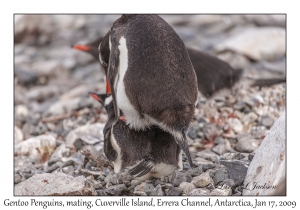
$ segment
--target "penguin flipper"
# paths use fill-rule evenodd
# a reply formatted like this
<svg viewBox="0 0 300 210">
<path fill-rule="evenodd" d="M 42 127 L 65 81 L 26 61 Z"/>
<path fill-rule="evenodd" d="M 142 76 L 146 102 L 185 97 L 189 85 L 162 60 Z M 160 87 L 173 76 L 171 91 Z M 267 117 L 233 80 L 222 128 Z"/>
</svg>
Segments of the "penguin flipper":
<svg viewBox="0 0 300 210">
<path fill-rule="evenodd" d="M 155 168 L 155 162 L 151 160 L 143 159 L 139 164 L 129 170 L 130 175 L 137 177 L 140 177 L 154 170 Z"/>
<path fill-rule="evenodd" d="M 118 48 L 118 45 L 113 42 L 111 44 L 111 48 L 109 61 L 108 70 L 108 80 L 111 91 L 112 96 L 114 105 L 115 115 L 117 118 L 117 120 L 120 116 L 120 112 L 117 101 L 116 96 L 118 80 L 119 80 L 119 74 L 118 70 L 119 64 L 119 60 L 120 52 Z"/>
<path fill-rule="evenodd" d="M 111 129 L 108 133 L 108 134 L 104 139 L 104 153 L 108 160 L 113 161 L 115 161 L 118 155 L 117 151 L 116 151 L 112 145 L 110 140 L 111 136 Z"/>
<path fill-rule="evenodd" d="M 176 143 L 178 144 L 181 150 L 183 150 L 183 151 L 185 154 L 188 160 L 191 167 L 193 167 L 193 164 L 191 156 L 188 148 L 186 135 L 184 131 L 182 131 L 182 138 L 175 138 Z"/>
</svg>

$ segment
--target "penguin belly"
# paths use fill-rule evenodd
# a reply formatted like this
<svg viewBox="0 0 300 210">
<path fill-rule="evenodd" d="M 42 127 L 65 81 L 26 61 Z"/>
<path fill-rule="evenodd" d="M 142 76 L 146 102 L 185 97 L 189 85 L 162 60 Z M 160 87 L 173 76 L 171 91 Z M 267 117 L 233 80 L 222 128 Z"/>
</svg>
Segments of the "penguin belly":
<svg viewBox="0 0 300 210">
<path fill-rule="evenodd" d="M 145 117 L 141 118 L 141 115 L 134 107 L 130 102 L 129 99 L 126 94 L 125 89 L 124 81 L 124 77 L 128 68 L 128 50 L 126 44 L 126 39 L 122 36 L 119 41 L 119 44 L 118 48 L 120 53 L 119 58 L 119 73 L 116 87 L 117 91 L 117 98 L 117 102 L 120 109 L 121 109 L 125 116 L 127 125 L 131 128 L 135 129 L 136 130 L 143 130 L 151 126 L 151 123 L 149 117 Z"/>
</svg>

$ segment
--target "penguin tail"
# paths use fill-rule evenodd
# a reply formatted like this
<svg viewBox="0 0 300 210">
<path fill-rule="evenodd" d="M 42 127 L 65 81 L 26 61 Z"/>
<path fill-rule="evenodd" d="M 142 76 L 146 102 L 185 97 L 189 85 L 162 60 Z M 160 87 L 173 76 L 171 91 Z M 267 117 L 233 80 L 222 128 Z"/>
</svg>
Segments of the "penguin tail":
<svg viewBox="0 0 300 210">
<path fill-rule="evenodd" d="M 137 177 L 140 177 L 147 174 L 147 173 L 151 172 L 155 169 L 155 165 L 156 165 L 154 161 L 152 160 L 148 160 L 150 159 L 146 158 L 144 159 L 134 167 L 129 170 L 130 175 Z"/>
</svg>

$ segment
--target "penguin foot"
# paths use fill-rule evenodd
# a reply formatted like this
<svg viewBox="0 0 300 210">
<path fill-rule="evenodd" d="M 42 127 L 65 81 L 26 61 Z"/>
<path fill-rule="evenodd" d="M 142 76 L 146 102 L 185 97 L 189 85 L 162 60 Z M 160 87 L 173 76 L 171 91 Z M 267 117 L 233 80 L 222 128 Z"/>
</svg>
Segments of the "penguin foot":
<svg viewBox="0 0 300 210">
<path fill-rule="evenodd" d="M 121 115 L 119 119 L 125 122 L 126 122 L 126 118 L 123 114 L 122 117 Z"/>
</svg>

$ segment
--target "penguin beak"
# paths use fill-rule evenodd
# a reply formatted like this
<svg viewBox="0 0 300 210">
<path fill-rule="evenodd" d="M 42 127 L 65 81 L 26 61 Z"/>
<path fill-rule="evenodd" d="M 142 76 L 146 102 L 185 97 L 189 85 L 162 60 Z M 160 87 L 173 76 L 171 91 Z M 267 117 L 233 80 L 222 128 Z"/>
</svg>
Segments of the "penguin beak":
<svg viewBox="0 0 300 210">
<path fill-rule="evenodd" d="M 86 45 L 76 45 L 72 46 L 73 48 L 81 51 L 86 51 L 90 50 L 90 47 Z"/>
<path fill-rule="evenodd" d="M 101 102 L 101 100 L 97 94 L 92 92 L 89 92 L 89 95 L 93 98 L 99 102 Z"/>
<path fill-rule="evenodd" d="M 106 93 L 109 95 L 111 95 L 111 90 L 107 77 L 106 79 Z"/>
</svg>

